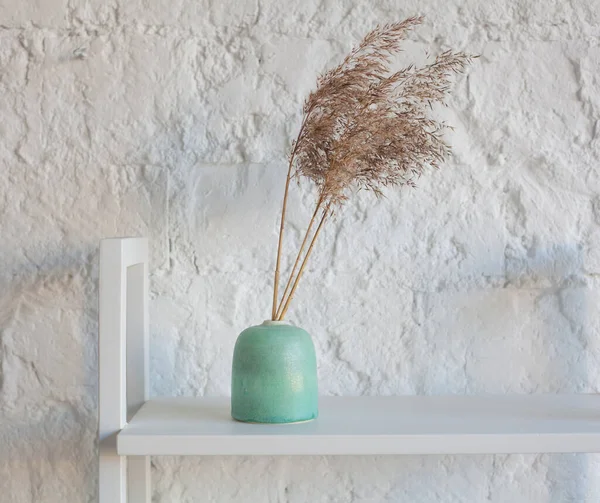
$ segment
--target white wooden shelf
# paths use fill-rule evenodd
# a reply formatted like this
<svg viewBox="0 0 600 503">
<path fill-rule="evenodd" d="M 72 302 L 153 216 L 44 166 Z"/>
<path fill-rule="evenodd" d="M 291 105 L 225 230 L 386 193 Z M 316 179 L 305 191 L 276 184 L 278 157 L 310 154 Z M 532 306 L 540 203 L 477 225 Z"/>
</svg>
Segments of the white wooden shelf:
<svg viewBox="0 0 600 503">
<path fill-rule="evenodd" d="M 391 397 L 322 397 L 320 401 L 320 417 L 315 421 L 291 425 L 264 425 L 240 423 L 230 418 L 228 398 L 162 398 L 148 401 L 118 435 L 117 450 L 120 455 L 320 455 L 408 454 L 580 452 L 600 452 L 600 395 L 506 395 L 502 396 L 413 396 Z"/>
<path fill-rule="evenodd" d="M 443 454 L 600 452 L 600 395 L 409 396 L 397 397 L 325 397 L 320 400 L 320 416 L 313 422 L 290 425 L 263 425 L 239 423 L 229 417 L 229 398 L 164 398 L 148 400 L 148 241 L 144 238 L 115 238 L 101 241 L 100 251 L 99 328 L 99 503 L 151 503 L 149 455 L 246 455 Z"/>
</svg>

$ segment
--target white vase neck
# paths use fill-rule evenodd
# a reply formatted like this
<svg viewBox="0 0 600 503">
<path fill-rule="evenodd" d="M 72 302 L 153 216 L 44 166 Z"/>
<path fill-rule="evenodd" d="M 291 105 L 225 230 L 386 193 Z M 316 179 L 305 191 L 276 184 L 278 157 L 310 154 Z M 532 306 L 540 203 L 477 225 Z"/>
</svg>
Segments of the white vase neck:
<svg viewBox="0 0 600 503">
<path fill-rule="evenodd" d="M 264 326 L 281 326 L 290 325 L 288 322 L 284 321 L 269 320 L 265 320 L 262 324 Z"/>
</svg>

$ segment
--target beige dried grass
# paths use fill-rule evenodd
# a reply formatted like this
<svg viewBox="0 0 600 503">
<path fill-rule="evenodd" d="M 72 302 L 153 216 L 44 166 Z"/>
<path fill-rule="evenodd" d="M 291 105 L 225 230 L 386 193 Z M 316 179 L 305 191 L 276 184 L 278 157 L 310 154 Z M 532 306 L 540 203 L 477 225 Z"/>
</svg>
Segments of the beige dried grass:
<svg viewBox="0 0 600 503">
<path fill-rule="evenodd" d="M 410 29 L 422 23 L 422 17 L 413 17 L 401 22 L 378 27 L 371 31 L 340 65 L 318 78 L 317 87 L 308 97 L 303 108 L 304 118 L 290 156 L 280 226 L 273 296 L 272 320 L 283 320 L 288 309 L 320 231 L 335 209 L 343 205 L 353 193 L 359 190 L 371 191 L 379 198 L 385 188 L 404 185 L 415 186 L 415 180 L 429 167 L 438 168 L 451 151 L 441 135 L 448 126 L 430 116 L 433 103 L 443 103 L 449 93 L 451 75 L 462 72 L 474 57 L 462 52 L 445 51 L 436 57 L 431 63 L 419 68 L 412 65 L 396 72 L 389 70 L 392 59 L 399 51 Z M 291 178 L 307 179 L 315 185 L 318 195 L 316 207 L 297 255 L 281 299 L 278 304 L 278 292 L 285 220 Z M 316 221 L 317 227 L 309 240 Z M 302 255 L 308 243 L 308 248 L 302 260 Z"/>
</svg>

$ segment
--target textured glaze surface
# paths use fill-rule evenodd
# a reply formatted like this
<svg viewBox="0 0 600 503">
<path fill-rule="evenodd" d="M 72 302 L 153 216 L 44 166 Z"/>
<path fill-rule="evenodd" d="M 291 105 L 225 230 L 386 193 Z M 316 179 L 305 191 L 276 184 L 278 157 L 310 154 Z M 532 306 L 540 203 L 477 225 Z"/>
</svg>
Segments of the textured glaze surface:
<svg viewBox="0 0 600 503">
<path fill-rule="evenodd" d="M 249 327 L 240 334 L 235 344 L 232 367 L 231 410 L 232 417 L 240 421 L 262 423 L 291 423 L 312 420 L 318 416 L 318 398 L 317 365 L 314 347 L 310 335 L 303 329 L 289 325 L 273 324 L 267 321 L 261 325 Z"/>
<path fill-rule="evenodd" d="M 0 501 L 15 503 L 94 503 L 97 486 L 97 241 L 105 236 L 149 235 L 151 247 L 151 395 L 230 395 L 232 354 L 237 334 L 269 313 L 280 207 L 291 139 L 300 126 L 302 103 L 318 72 L 340 60 L 358 38 L 373 26 L 419 12 L 428 22 L 409 39 L 402 62 L 450 47 L 482 54 L 467 75 L 458 78 L 445 116 L 456 127 L 449 138 L 456 154 L 442 170 L 423 177 L 417 190 L 392 193 L 378 203 L 363 195 L 323 231 L 287 317 L 313 335 L 322 395 L 572 392 L 598 392 L 600 386 L 600 6 L 598 0 L 2 0 L 0 14 Z M 307 501 L 335 503 L 597 503 L 600 499 L 600 455 L 530 455 L 234 458 L 153 458 L 154 503 L 303 503 Z M 297 247 L 312 211 L 310 194 L 293 186 L 287 247 Z"/>
</svg>

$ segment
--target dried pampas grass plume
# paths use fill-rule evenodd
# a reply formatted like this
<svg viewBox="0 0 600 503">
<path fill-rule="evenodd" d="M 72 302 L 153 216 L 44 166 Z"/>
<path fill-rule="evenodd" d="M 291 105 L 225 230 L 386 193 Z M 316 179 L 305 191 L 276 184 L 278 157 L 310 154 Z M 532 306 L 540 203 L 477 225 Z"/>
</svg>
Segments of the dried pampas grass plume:
<svg viewBox="0 0 600 503">
<path fill-rule="evenodd" d="M 327 72 L 318 79 L 317 87 L 308 97 L 303 107 L 304 116 L 300 131 L 291 151 L 286 182 L 280 227 L 273 296 L 272 320 L 282 320 L 288 309 L 316 240 L 325 222 L 336 208 L 344 204 L 352 193 L 362 189 L 381 196 L 384 188 L 405 185 L 414 186 L 414 181 L 429 167 L 438 168 L 451 151 L 441 137 L 447 126 L 429 116 L 433 103 L 443 103 L 449 92 L 451 75 L 462 72 L 474 57 L 461 52 L 444 51 L 433 62 L 420 68 L 410 66 L 394 73 L 390 69 L 392 57 L 397 54 L 410 29 L 422 23 L 423 17 L 413 17 L 401 22 L 378 27 L 371 31 L 340 65 Z M 307 179 L 316 186 L 318 195 L 316 206 L 280 301 L 278 296 L 281 257 L 290 180 L 295 177 Z M 317 227 L 309 241 L 313 227 L 318 221 Z"/>
</svg>

